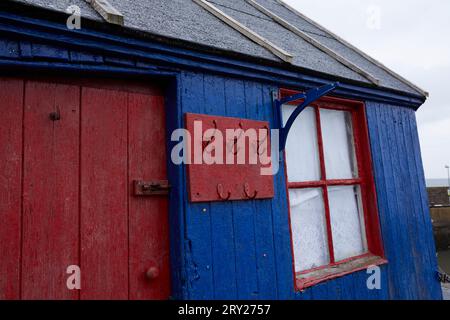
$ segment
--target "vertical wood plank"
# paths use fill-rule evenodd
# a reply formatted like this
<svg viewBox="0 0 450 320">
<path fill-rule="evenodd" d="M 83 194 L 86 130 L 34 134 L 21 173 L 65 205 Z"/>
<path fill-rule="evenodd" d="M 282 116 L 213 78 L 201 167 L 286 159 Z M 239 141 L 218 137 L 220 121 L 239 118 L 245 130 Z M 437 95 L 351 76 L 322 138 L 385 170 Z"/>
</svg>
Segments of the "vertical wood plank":
<svg viewBox="0 0 450 320">
<path fill-rule="evenodd" d="M 257 275 L 256 260 L 255 228 L 254 219 L 254 206 L 252 201 L 236 201 L 232 203 L 232 216 L 234 235 L 235 256 L 236 262 L 237 291 L 239 299 L 254 299 L 258 298 L 259 294 Z M 231 79 L 226 79 L 225 82 L 226 107 L 227 115 L 231 117 L 242 118 L 246 118 L 246 97 L 244 81 Z M 248 183 L 252 186 L 252 181 L 242 181 L 243 184 Z"/>
<path fill-rule="evenodd" d="M 256 273 L 257 277 L 259 298 L 264 299 L 276 299 L 278 295 L 277 292 L 277 283 L 275 263 L 272 222 L 272 209 L 270 204 L 271 200 L 259 200 L 253 202 L 255 240 L 256 254 Z M 270 101 L 271 97 L 270 90 L 267 90 L 267 86 L 251 82 L 246 82 L 245 87 L 245 96 L 246 114 L 248 118 L 265 121 L 272 121 L 272 111 L 270 105 L 264 103 L 264 101 Z"/>
<path fill-rule="evenodd" d="M 409 265 L 410 271 L 407 280 L 412 288 L 411 293 L 413 299 L 420 299 L 420 291 L 425 290 L 420 287 L 428 285 L 423 277 L 417 277 L 416 275 L 423 275 L 423 264 L 422 260 L 423 250 L 421 250 L 419 242 L 421 242 L 417 236 L 418 227 L 424 223 L 418 219 L 415 213 L 414 200 L 418 195 L 413 194 L 413 190 L 414 181 L 411 181 L 408 164 L 410 157 L 406 148 L 405 126 L 410 126 L 404 120 L 404 114 L 413 111 L 402 107 L 390 107 L 395 128 L 395 134 L 397 149 L 397 154 L 401 154 L 405 156 L 398 163 L 398 169 L 397 174 L 399 193 L 399 204 L 404 212 L 404 219 L 403 226 L 409 246 L 407 256 L 409 260 Z"/>
<path fill-rule="evenodd" d="M 399 291 L 405 286 L 400 275 L 395 275 L 395 271 L 404 269 L 402 259 L 402 251 L 395 248 L 395 243 L 404 243 L 402 232 L 398 231 L 398 217 L 395 216 L 399 211 L 395 196 L 395 186 L 393 182 L 393 177 L 392 160 L 389 140 L 392 130 L 390 127 L 390 120 L 387 116 L 384 107 L 380 106 L 376 109 L 376 116 L 379 127 L 378 132 L 379 136 L 378 140 L 380 145 L 380 151 L 376 153 L 381 159 L 381 167 L 376 182 L 385 184 L 385 195 L 384 202 L 380 203 L 383 199 L 379 196 L 379 206 L 384 212 L 385 216 L 382 217 L 383 223 L 382 227 L 383 237 L 386 241 L 385 244 L 386 254 L 389 261 L 389 268 L 391 277 L 389 289 L 391 298 L 398 299 L 402 296 Z"/>
<path fill-rule="evenodd" d="M 426 225 L 430 223 L 431 217 L 427 222 L 423 217 L 420 200 L 416 195 L 420 194 L 419 187 L 418 176 L 414 174 L 415 170 L 415 158 L 411 156 L 406 157 L 405 165 L 406 177 L 411 192 L 408 193 L 409 197 L 409 204 L 408 211 L 410 212 L 409 217 L 411 226 L 410 230 L 413 249 L 413 256 L 415 263 L 415 275 L 424 275 L 424 277 L 416 276 L 418 298 L 431 296 L 430 293 L 432 286 L 428 284 L 431 280 L 426 271 L 432 263 L 429 259 L 428 250 L 429 243 L 414 235 L 421 234 L 426 234 L 425 229 Z M 410 128 L 409 123 L 409 115 L 414 114 L 414 110 L 402 109 L 398 114 L 398 121 L 400 121 L 402 129 L 400 135 L 402 138 L 402 144 L 406 155 L 414 149 L 412 145 L 411 136 L 409 132 Z"/>
<path fill-rule="evenodd" d="M 433 233 L 431 218 L 429 211 L 429 207 L 425 181 L 425 176 L 421 154 L 421 151 L 415 113 L 410 113 L 407 120 L 409 131 L 409 135 L 412 151 L 414 155 L 411 160 L 413 165 L 411 169 L 414 181 L 417 183 L 418 191 L 420 195 L 417 200 L 421 203 L 418 207 L 420 212 L 419 215 L 422 216 L 422 223 L 420 233 L 422 236 L 421 240 L 425 248 L 424 260 L 425 266 L 424 275 L 427 279 L 427 283 L 428 289 L 427 296 L 421 296 L 421 299 L 442 299 L 442 291 L 440 282 L 436 278 L 435 272 L 437 268 L 437 263 L 436 250 Z"/>
<path fill-rule="evenodd" d="M 291 236 L 289 218 L 289 206 L 287 198 L 286 181 L 284 159 L 281 158 L 279 164 L 279 170 L 277 174 L 274 178 L 275 190 L 275 196 L 271 203 L 273 218 L 273 231 L 275 258 L 277 277 L 278 299 L 285 300 L 293 299 L 295 296 L 295 278 L 294 273 Z M 271 98 L 264 98 L 264 108 L 271 110 L 272 115 L 271 127 L 273 128 L 278 118 L 277 110 L 274 109 L 271 92 L 275 91 L 278 92 L 278 88 L 266 86 L 264 90 L 267 92 L 263 96 Z M 301 296 L 304 298 L 312 297 L 312 291 L 308 291 L 307 293 Z M 280 157 L 283 157 L 283 153 L 280 153 Z"/>
<path fill-rule="evenodd" d="M 378 114 L 379 105 L 374 103 L 366 103 L 366 112 L 371 149 L 372 159 L 372 169 L 374 174 L 375 188 L 377 192 L 378 208 L 378 213 L 380 221 L 380 227 L 382 234 L 382 244 L 389 260 L 388 254 L 386 252 L 388 244 L 392 242 L 392 233 L 385 230 L 385 226 L 388 225 L 389 214 L 387 211 L 387 195 L 386 182 L 384 176 L 384 168 L 382 156 L 381 135 L 380 131 L 384 130 Z M 391 272 L 389 272 L 391 264 L 384 266 L 382 289 L 381 295 L 387 297 L 395 290 L 395 278 Z"/>
<path fill-rule="evenodd" d="M 184 236 L 185 234 L 185 207 L 184 203 L 185 191 L 185 171 L 183 166 L 176 165 L 171 161 L 171 157 L 168 156 L 167 163 L 169 181 L 172 186 L 169 196 L 170 251 L 171 273 L 171 298 L 180 300 L 188 298 L 187 286 L 185 284 L 186 277 Z M 166 129 L 167 135 L 166 143 L 168 152 L 171 151 L 178 143 L 171 140 L 171 136 L 174 131 L 179 128 L 183 128 L 183 119 L 181 107 L 181 94 L 180 75 L 177 78 L 172 80 L 169 85 L 165 90 Z"/>
<path fill-rule="evenodd" d="M 197 204 L 190 204 L 187 196 L 187 192 L 184 192 L 184 202 L 186 203 L 185 220 L 185 241 L 186 263 L 186 284 L 188 288 L 188 299 L 200 300 L 203 299 L 211 299 L 214 295 L 213 268 L 212 249 L 211 245 L 212 241 L 211 234 L 210 205 L 201 203 Z M 183 114 L 187 112 L 198 112 L 203 109 L 202 105 L 204 100 L 204 79 L 203 74 L 185 73 L 181 74 L 182 106 Z"/>
<path fill-rule="evenodd" d="M 431 221 L 425 217 L 428 211 L 422 165 L 420 158 L 420 148 L 418 144 L 417 128 L 413 124 L 414 112 L 408 109 L 394 106 L 369 102 L 366 107 L 367 111 L 378 198 L 379 212 L 385 250 L 389 263 L 382 268 L 383 288 L 388 286 L 379 293 L 379 299 L 440 299 L 440 287 L 435 277 L 433 267 L 437 261 L 434 255 L 433 238 L 431 230 Z"/>
<path fill-rule="evenodd" d="M 129 149 L 128 153 L 129 159 L 129 213 L 130 299 L 167 299 L 170 294 L 169 241 L 168 206 L 168 197 L 136 197 L 132 195 L 133 180 L 142 180 L 146 181 L 167 179 L 166 164 L 166 147 L 164 102 L 162 96 L 155 92 L 155 96 L 130 93 L 128 106 L 129 122 L 128 120 Z M 146 271 L 154 266 L 160 273 L 157 278 L 150 280 L 146 278 Z"/>
<path fill-rule="evenodd" d="M 0 78 L 0 99 L 1 103 L 0 132 L 0 219 L 0 250 L 1 254 L 0 273 L 0 300 L 20 299 L 20 268 L 21 246 L 22 176 L 22 131 L 23 109 L 23 81 L 4 78 Z"/>
<path fill-rule="evenodd" d="M 411 222 L 408 194 L 410 186 L 407 181 L 405 175 L 405 170 L 404 166 L 407 161 L 403 158 L 391 156 L 391 174 L 392 188 L 393 192 L 391 193 L 392 199 L 391 201 L 396 204 L 395 223 L 394 227 L 398 230 L 398 236 L 402 240 L 397 242 L 397 250 L 398 258 L 403 265 L 402 270 L 410 269 L 411 273 L 399 273 L 399 276 L 403 282 L 403 287 L 408 294 L 403 297 L 406 299 L 417 299 L 416 290 L 418 285 L 414 275 L 416 271 L 414 259 L 415 252 L 414 243 L 412 239 L 411 230 L 412 227 Z M 388 137 L 389 146 L 391 153 L 399 155 L 406 155 L 402 148 L 402 142 L 400 138 L 401 123 L 398 117 L 398 107 L 390 107 L 383 109 L 389 125 Z"/>
<path fill-rule="evenodd" d="M 237 299 L 238 295 L 237 290 L 237 277 L 235 260 L 234 233 L 232 214 L 232 203 L 226 202 L 210 203 L 211 235 L 212 247 L 213 269 L 215 299 Z M 213 115 L 226 115 L 226 105 L 225 82 L 223 78 L 214 76 L 205 76 L 204 103 L 206 113 Z"/>
<path fill-rule="evenodd" d="M 128 299 L 128 239 L 127 146 L 127 93 L 109 90 L 89 88 L 82 88 L 81 178 L 81 254 L 82 284 L 81 299 Z"/>
<path fill-rule="evenodd" d="M 22 299 L 78 299 L 78 292 L 68 290 L 66 284 L 67 276 L 66 271 L 68 266 L 78 264 L 78 243 L 79 209 L 78 205 L 79 149 L 79 87 L 37 82 L 26 82 L 24 126 L 24 162 L 23 225 L 22 292 Z M 57 121 L 50 120 L 49 114 L 57 110 L 61 113 L 61 120 Z"/>
</svg>

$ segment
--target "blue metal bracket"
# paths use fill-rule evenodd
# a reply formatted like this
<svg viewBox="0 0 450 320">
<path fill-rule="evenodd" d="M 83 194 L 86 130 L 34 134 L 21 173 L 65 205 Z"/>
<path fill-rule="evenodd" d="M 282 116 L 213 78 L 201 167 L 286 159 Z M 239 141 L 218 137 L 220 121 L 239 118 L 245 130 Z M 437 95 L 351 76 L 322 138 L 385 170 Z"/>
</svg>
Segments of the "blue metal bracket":
<svg viewBox="0 0 450 320">
<path fill-rule="evenodd" d="M 279 116 L 280 140 L 280 151 L 284 151 L 286 146 L 287 138 L 290 130 L 295 121 L 301 113 L 303 111 L 312 103 L 316 101 L 329 93 L 333 91 L 340 86 L 340 82 L 336 82 L 318 88 L 314 88 L 304 93 L 297 94 L 281 99 L 275 99 L 275 106 Z M 302 104 L 299 104 L 286 123 L 286 124 L 283 128 L 282 111 L 282 106 L 285 104 L 297 100 L 303 100 Z"/>
</svg>

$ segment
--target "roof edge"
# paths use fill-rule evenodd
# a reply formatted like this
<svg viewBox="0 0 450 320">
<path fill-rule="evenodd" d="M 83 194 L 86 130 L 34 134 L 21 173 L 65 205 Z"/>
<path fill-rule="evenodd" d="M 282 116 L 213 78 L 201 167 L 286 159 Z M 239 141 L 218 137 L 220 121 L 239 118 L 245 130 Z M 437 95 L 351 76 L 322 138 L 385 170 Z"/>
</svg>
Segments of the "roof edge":
<svg viewBox="0 0 450 320">
<path fill-rule="evenodd" d="M 327 33 L 336 40 L 342 44 L 350 48 L 355 51 L 362 56 L 397 79 L 406 84 L 418 92 L 422 95 L 428 99 L 430 93 L 423 89 L 409 80 L 408 80 L 391 69 L 379 61 L 372 57 L 367 54 L 350 43 L 339 36 L 303 14 L 299 11 L 293 7 L 282 0 L 274 0 L 278 3 L 284 7 L 321 30 Z"/>
<path fill-rule="evenodd" d="M 246 2 L 256 8 L 256 9 L 269 17 L 286 29 L 290 31 L 328 55 L 346 67 L 359 74 L 367 79 L 375 85 L 379 86 L 380 82 L 377 78 L 372 75 L 355 64 L 348 60 L 338 53 L 316 40 L 287 21 L 277 15 L 273 13 L 262 5 L 258 3 L 254 0 L 246 0 Z"/>
<path fill-rule="evenodd" d="M 150 41 L 156 44 L 168 45 L 174 49 L 169 52 L 180 49 L 213 56 L 212 62 L 216 62 L 222 58 L 228 61 L 235 61 L 234 65 L 252 65 L 251 70 L 271 70 L 271 75 L 276 69 L 280 79 L 289 78 L 291 79 L 281 81 L 279 85 L 295 89 L 307 86 L 303 84 L 309 81 L 315 84 L 326 80 L 339 81 L 346 87 L 351 87 L 352 96 L 370 100 L 379 101 L 377 97 L 384 91 L 391 101 L 383 100 L 383 102 L 409 107 L 416 110 L 425 102 L 426 98 L 421 95 L 383 86 L 376 88 L 369 84 L 316 71 L 283 63 L 281 60 L 275 61 L 238 52 L 226 50 L 176 38 L 169 37 L 131 28 L 124 28 L 88 18 L 84 18 L 86 27 L 100 36 L 99 32 L 110 41 L 116 42 L 118 37 L 130 37 L 127 44 L 142 43 Z M 59 29 L 56 24 L 62 23 L 61 18 L 68 15 L 64 12 L 18 2 L 11 0 L 0 2 L 0 8 L 5 10 L 2 12 L 13 14 L 10 18 L 17 22 L 40 26 L 52 29 Z M 24 11 L 24 7 L 30 7 L 34 10 Z M 81 33 L 76 32 L 77 36 L 86 37 Z M 361 88 L 362 96 L 355 88 Z M 295 73 L 297 80 L 292 80 Z M 286 74 L 278 73 L 283 70 Z M 346 88 L 345 95 L 349 92 Z"/>
</svg>

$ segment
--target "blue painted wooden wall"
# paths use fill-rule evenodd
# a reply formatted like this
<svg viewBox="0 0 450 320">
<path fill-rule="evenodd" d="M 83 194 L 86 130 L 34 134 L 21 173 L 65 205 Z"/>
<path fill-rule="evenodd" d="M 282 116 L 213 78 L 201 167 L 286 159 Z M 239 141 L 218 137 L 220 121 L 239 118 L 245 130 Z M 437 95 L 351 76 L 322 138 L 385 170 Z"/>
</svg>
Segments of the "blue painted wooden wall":
<svg viewBox="0 0 450 320">
<path fill-rule="evenodd" d="M 382 232 L 386 253 L 389 263 L 386 268 L 387 277 L 388 297 L 394 299 L 424 299 L 441 298 L 441 289 L 436 277 L 436 254 L 428 205 L 424 174 L 415 115 L 414 111 L 406 108 L 389 105 L 367 102 L 366 107 L 372 151 L 373 162 Z"/>
<path fill-rule="evenodd" d="M 441 291 L 435 274 L 436 266 L 435 251 L 428 208 L 414 110 L 406 108 L 367 101 L 367 113 L 383 240 L 389 264 L 382 267 L 382 290 L 369 291 L 366 286 L 367 273 L 360 272 L 315 286 L 302 293 L 295 293 L 292 265 L 292 259 L 283 164 L 275 180 L 276 195 L 273 200 L 202 204 L 190 204 L 187 199 L 185 171 L 181 169 L 172 168 L 169 173 L 175 191 L 171 198 L 172 254 L 172 276 L 175 298 L 202 299 L 408 299 L 414 298 L 441 299 Z M 186 112 L 204 113 L 269 121 L 275 126 L 270 92 L 279 88 L 273 78 L 270 84 L 249 79 L 248 72 L 241 78 L 226 76 L 223 68 L 217 67 L 217 73 L 176 68 L 160 67 L 158 63 L 125 56 L 109 55 L 106 46 L 104 52 L 87 50 L 47 44 L 42 39 L 37 42 L 0 37 L 0 65 L 11 70 L 19 66 L 23 71 L 32 66 L 40 69 L 93 71 L 100 75 L 111 74 L 171 74 L 175 79 L 168 88 L 168 129 L 174 129 L 182 125 L 182 115 Z"/>
<path fill-rule="evenodd" d="M 290 244 L 282 234 L 288 234 L 287 223 L 287 215 L 284 186 L 280 180 L 275 201 L 268 200 L 203 204 L 189 204 L 185 191 L 186 215 L 186 241 L 185 245 L 187 274 L 188 299 L 256 299 L 260 298 L 275 299 L 282 296 L 283 292 L 279 288 L 293 283 L 291 278 L 288 283 L 283 283 L 283 279 L 277 277 L 278 269 L 284 273 L 291 271 L 290 253 L 285 254 L 284 261 L 277 261 L 275 254 L 275 246 L 283 242 L 285 249 L 281 252 L 289 252 Z M 241 117 L 262 120 L 272 120 L 273 115 L 270 86 L 252 82 L 196 73 L 183 73 L 181 80 L 182 95 L 181 100 L 182 112 L 204 113 L 222 116 Z"/>
<path fill-rule="evenodd" d="M 428 208 L 414 111 L 406 108 L 367 102 L 367 113 L 373 157 L 373 162 L 383 240 L 389 264 L 382 267 L 382 290 L 367 290 L 366 283 L 368 276 L 364 271 L 318 285 L 301 293 L 295 293 L 294 286 L 286 193 L 283 167 L 275 178 L 276 197 L 272 200 L 202 204 L 190 204 L 185 194 L 186 262 L 187 291 L 189 299 L 383 299 L 437 299 L 441 297 L 440 287 L 436 277 L 436 264 L 435 251 Z M 273 128 L 273 114 L 270 91 L 278 88 L 254 82 L 208 75 L 201 73 L 184 73 L 181 78 L 182 95 L 181 99 L 182 111 L 271 121 Z"/>
</svg>

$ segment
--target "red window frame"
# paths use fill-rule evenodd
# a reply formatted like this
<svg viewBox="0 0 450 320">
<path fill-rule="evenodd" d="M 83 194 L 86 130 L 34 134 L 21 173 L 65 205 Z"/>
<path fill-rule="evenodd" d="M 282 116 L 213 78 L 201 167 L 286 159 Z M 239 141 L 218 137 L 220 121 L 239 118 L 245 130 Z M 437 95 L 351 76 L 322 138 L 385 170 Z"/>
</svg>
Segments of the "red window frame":
<svg viewBox="0 0 450 320">
<path fill-rule="evenodd" d="M 295 276 L 297 289 L 302 290 L 321 282 L 363 270 L 372 265 L 380 265 L 388 262 L 385 258 L 380 229 L 375 185 L 373 175 L 370 145 L 364 103 L 360 101 L 329 97 L 324 97 L 310 106 L 315 109 L 319 157 L 320 161 L 321 180 L 308 182 L 289 182 L 287 172 L 287 164 L 285 155 L 285 169 L 286 187 L 289 211 L 289 218 L 291 237 L 291 244 L 293 260 L 293 268 Z M 321 188 L 323 195 L 330 262 L 328 265 L 300 272 L 295 272 L 294 246 L 292 239 L 292 226 L 290 220 L 290 208 L 289 189 L 306 189 L 308 188 Z M 351 185 L 360 185 L 368 252 L 362 255 L 353 257 L 340 261 L 335 261 L 328 194 L 328 186 L 348 186 Z M 358 169 L 358 178 L 354 179 L 326 180 L 326 172 L 320 114 L 320 109 L 327 109 L 351 112 L 355 151 Z M 284 98 L 300 92 L 292 90 L 280 89 L 280 97 Z M 288 103 L 298 105 L 300 101 Z M 335 269 L 339 271 L 330 271 Z"/>
</svg>

